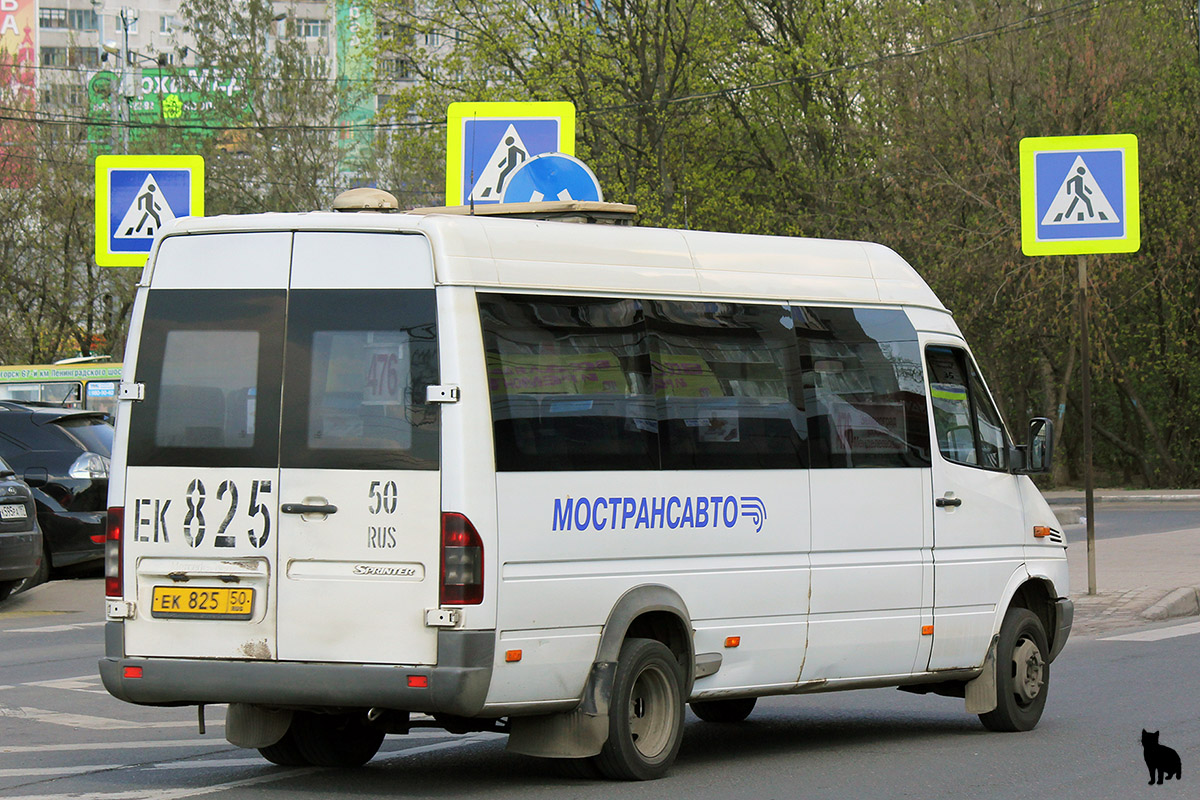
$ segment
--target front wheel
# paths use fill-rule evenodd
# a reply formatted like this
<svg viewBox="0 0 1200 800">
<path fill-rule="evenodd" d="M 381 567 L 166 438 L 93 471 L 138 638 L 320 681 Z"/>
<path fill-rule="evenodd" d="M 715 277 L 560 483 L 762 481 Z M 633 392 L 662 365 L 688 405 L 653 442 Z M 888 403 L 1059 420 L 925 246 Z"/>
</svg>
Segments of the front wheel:
<svg viewBox="0 0 1200 800">
<path fill-rule="evenodd" d="M 605 777 L 622 780 L 647 780 L 659 778 L 666 773 L 676 757 L 682 738 L 684 714 L 683 670 L 671 651 L 659 641 L 646 639 L 629 639 L 621 646 L 609 712 L 609 736 L 595 762 Z"/>
<path fill-rule="evenodd" d="M 1050 674 L 1049 669 L 1047 638 L 1041 620 L 1028 609 L 1014 607 L 1009 609 L 1002 624 L 996 650 L 997 690 L 998 706 L 992 711 L 979 715 L 981 722 L 989 730 L 1005 732 L 1026 731 L 1034 728 L 1040 719 L 1046 702 Z"/>
</svg>

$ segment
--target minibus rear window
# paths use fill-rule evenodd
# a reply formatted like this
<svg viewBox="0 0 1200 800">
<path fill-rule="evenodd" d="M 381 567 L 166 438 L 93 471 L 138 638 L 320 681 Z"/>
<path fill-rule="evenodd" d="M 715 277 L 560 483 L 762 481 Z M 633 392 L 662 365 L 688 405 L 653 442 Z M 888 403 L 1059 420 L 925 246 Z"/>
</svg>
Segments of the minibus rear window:
<svg viewBox="0 0 1200 800">
<path fill-rule="evenodd" d="M 149 292 L 138 358 L 137 381 L 145 384 L 145 400 L 133 405 L 130 432 L 129 458 L 132 465 L 222 466 L 274 466 L 277 462 L 280 378 L 282 368 L 285 291 L 281 290 L 206 290 L 170 289 Z"/>
</svg>

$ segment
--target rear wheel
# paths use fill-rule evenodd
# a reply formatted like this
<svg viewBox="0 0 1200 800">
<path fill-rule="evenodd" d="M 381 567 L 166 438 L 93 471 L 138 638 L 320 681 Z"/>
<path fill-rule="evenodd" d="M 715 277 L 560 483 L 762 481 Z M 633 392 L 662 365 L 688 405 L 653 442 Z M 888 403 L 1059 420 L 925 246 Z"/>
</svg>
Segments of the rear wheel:
<svg viewBox="0 0 1200 800">
<path fill-rule="evenodd" d="M 683 670 L 671 651 L 659 641 L 645 639 L 629 639 L 621 647 L 609 711 L 609 736 L 595 762 L 605 777 L 624 780 L 646 780 L 658 778 L 665 774 L 675 759 L 682 739 L 684 704 L 682 693 L 684 679 Z"/>
<path fill-rule="evenodd" d="M 1028 609 L 1014 607 L 1009 609 L 1002 624 L 996 650 L 997 688 L 998 705 L 995 710 L 979 715 L 984 726 L 991 730 L 1007 732 L 1031 730 L 1038 723 L 1046 702 L 1049 679 L 1049 669 L 1047 637 L 1040 619 Z"/>
<path fill-rule="evenodd" d="M 757 698 L 745 698 L 705 701 L 694 701 L 689 704 L 693 713 L 703 721 L 714 723 L 736 723 L 745 720 L 755 707 Z"/>
<path fill-rule="evenodd" d="M 369 725 L 364 714 L 329 715 L 297 712 L 283 741 L 291 737 L 296 745 L 296 752 L 309 764 L 326 767 L 356 767 L 366 763 L 377 753 L 384 737 L 384 731 Z"/>
<path fill-rule="evenodd" d="M 13 593 L 13 590 L 20 581 L 2 581 L 0 584 L 0 601 L 4 600 Z"/>
<path fill-rule="evenodd" d="M 311 764 L 303 755 L 293 734 L 293 730 L 290 726 L 282 738 L 275 744 L 265 747 L 257 748 L 261 755 L 269 761 L 280 766 L 306 766 Z"/>
</svg>

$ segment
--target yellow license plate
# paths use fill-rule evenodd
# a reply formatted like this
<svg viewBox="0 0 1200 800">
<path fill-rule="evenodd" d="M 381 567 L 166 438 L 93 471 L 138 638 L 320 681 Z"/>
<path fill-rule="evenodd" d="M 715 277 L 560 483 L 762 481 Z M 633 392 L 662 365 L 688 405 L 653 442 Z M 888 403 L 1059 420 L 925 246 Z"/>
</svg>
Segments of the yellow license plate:
<svg viewBox="0 0 1200 800">
<path fill-rule="evenodd" d="M 153 591 L 151 615 L 156 618 L 190 618 L 237 620 L 246 620 L 252 617 L 254 589 L 235 587 L 190 587 L 156 586 Z"/>
</svg>

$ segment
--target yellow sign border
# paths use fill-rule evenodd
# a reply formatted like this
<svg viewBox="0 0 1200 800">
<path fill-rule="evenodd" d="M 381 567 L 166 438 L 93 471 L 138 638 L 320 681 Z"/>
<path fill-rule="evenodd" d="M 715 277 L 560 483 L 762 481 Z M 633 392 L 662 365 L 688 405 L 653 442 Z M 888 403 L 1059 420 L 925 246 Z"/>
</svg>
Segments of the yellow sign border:
<svg viewBox="0 0 1200 800">
<path fill-rule="evenodd" d="M 465 153 L 463 137 L 463 123 L 467 118 L 512 120 L 557 118 L 560 124 L 558 153 L 575 156 L 576 113 L 574 104 L 569 101 L 532 101 L 528 102 L 456 102 L 449 105 L 447 116 L 446 206 L 462 205 L 464 201 L 464 189 L 461 177 Z"/>
<path fill-rule="evenodd" d="M 1021 222 L 1022 251 L 1026 256 L 1063 255 L 1135 252 L 1140 249 L 1140 205 L 1137 137 L 1133 134 L 1096 135 L 1023 138 L 1019 144 Z M 1038 241 L 1037 236 L 1037 220 L 1035 155 L 1047 152 L 1113 150 L 1124 150 L 1124 213 L 1126 221 L 1126 234 L 1123 238 Z"/>
<path fill-rule="evenodd" d="M 108 222 L 110 210 L 110 203 L 108 174 L 113 169 L 188 169 L 191 175 L 190 188 L 190 200 L 191 216 L 204 216 L 204 158 L 198 155 L 100 155 L 95 159 L 95 260 L 97 265 L 107 267 L 141 267 L 145 265 L 148 255 L 140 253 L 114 253 L 109 250 Z"/>
</svg>

